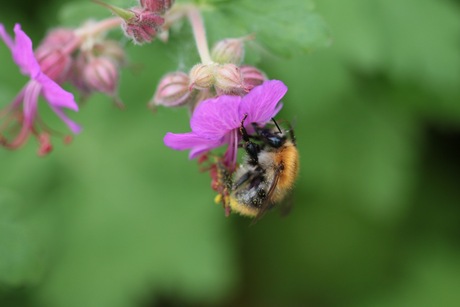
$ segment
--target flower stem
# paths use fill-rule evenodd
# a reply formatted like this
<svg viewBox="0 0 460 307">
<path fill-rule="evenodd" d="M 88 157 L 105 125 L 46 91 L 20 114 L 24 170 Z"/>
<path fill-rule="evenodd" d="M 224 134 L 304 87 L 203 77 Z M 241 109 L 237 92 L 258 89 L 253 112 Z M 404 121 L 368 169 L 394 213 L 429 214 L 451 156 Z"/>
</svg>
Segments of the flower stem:
<svg viewBox="0 0 460 307">
<path fill-rule="evenodd" d="M 207 41 L 206 34 L 202 17 L 199 9 L 191 5 L 188 9 L 187 15 L 192 27 L 196 44 L 201 61 L 204 64 L 208 64 L 213 62 L 211 58 Z"/>
<path fill-rule="evenodd" d="M 117 27 L 121 25 L 122 19 L 118 17 L 111 17 L 98 22 L 97 23 L 88 25 L 81 28 L 76 31 L 76 35 L 81 37 L 88 36 L 93 36 L 98 34 L 102 32 L 105 32 L 112 29 Z"/>
</svg>

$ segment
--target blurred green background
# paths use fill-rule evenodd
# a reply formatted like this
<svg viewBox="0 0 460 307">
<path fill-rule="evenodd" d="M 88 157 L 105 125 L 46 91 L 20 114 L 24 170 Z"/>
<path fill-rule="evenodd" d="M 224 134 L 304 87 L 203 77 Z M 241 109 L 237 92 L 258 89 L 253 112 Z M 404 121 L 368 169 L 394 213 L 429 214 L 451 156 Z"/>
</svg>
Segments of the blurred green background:
<svg viewBox="0 0 460 307">
<path fill-rule="evenodd" d="M 208 174 L 199 172 L 195 161 L 189 161 L 186 152 L 172 151 L 163 145 L 162 139 L 166 132 L 188 132 L 188 115 L 186 109 L 161 109 L 154 115 L 145 108 L 160 77 L 169 70 L 188 69 L 193 64 L 160 42 L 140 47 L 126 44 L 131 66 L 123 70 L 120 93 L 127 106 L 124 112 L 113 107 L 109 98 L 96 94 L 73 117 L 85 130 L 67 147 L 55 139 L 55 152 L 44 158 L 37 157 L 35 140 L 16 153 L 0 150 L 0 306 L 63 306 L 67 307 L 142 306 L 459 306 L 460 296 L 460 0 L 317 0 L 316 9 L 330 27 L 332 46 L 304 55 L 295 55 L 288 59 L 266 54 L 261 59 L 260 66 L 270 78 L 283 80 L 289 87 L 284 109 L 278 117 L 294 121 L 301 159 L 301 172 L 294 194 L 294 208 L 289 216 L 282 218 L 274 211 L 252 227 L 247 219 L 235 215 L 225 219 L 222 208 L 214 203 Z M 33 2 L 22 0 L 1 3 L 0 20 L 10 30 L 18 21 L 37 45 L 49 27 L 59 24 L 59 11 L 71 1 L 54 0 Z M 26 80 L 12 62 L 9 50 L 0 43 L 0 92 L 3 108 L 13 99 Z M 49 113 L 53 125 L 60 130 L 66 129 Z M 108 15 L 103 9 L 95 6 L 94 13 Z M 194 54 L 194 47 L 185 46 Z"/>
</svg>

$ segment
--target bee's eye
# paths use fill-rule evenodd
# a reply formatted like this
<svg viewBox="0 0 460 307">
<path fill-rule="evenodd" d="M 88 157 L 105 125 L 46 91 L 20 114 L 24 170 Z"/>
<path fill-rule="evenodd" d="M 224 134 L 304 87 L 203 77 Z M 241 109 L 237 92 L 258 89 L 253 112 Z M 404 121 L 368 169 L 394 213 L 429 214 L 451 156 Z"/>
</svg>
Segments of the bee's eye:
<svg viewBox="0 0 460 307">
<path fill-rule="evenodd" d="M 271 136 L 267 138 L 267 143 L 271 146 L 275 148 L 278 148 L 282 146 L 284 142 L 283 138 L 282 138 L 278 136 Z"/>
</svg>

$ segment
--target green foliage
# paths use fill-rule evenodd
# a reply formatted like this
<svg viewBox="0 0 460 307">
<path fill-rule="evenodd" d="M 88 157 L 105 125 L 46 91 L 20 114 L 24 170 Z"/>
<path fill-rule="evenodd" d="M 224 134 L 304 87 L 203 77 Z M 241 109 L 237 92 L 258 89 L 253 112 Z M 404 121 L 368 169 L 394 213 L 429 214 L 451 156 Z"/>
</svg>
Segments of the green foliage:
<svg viewBox="0 0 460 307">
<path fill-rule="evenodd" d="M 112 15 L 111 11 L 97 3 L 91 1 L 87 1 L 81 2 L 82 1 L 74 2 L 69 2 L 62 6 L 58 14 L 58 20 L 60 25 L 70 27 L 74 27 L 79 26 L 89 18 L 95 20 L 106 18 Z M 113 0 L 105 2 L 114 6 L 124 7 L 126 5 L 126 1 L 122 0 Z"/>
<path fill-rule="evenodd" d="M 64 146 L 56 139 L 54 153 L 44 158 L 35 157 L 36 144 L 34 140 L 18 152 L 0 151 L 0 302 L 1 306 L 154 306 L 169 303 L 173 305 L 320 306 L 456 306 L 458 302 L 460 203 L 459 185 L 460 77 L 460 5 L 449 0 L 391 1 L 380 0 L 318 1 L 314 11 L 310 1 L 290 0 L 286 2 L 206 0 L 194 2 L 205 8 L 205 20 L 211 43 L 223 38 L 257 33 L 256 44 L 270 51 L 250 55 L 271 78 L 283 80 L 289 87 L 279 119 L 293 122 L 301 157 L 301 173 L 292 198 L 293 210 L 285 219 L 271 212 L 251 228 L 249 220 L 235 216 L 225 219 L 222 208 L 214 204 L 207 174 L 199 172 L 196 163 L 188 160 L 187 153 L 171 151 L 162 144 L 164 133 L 189 131 L 187 110 L 162 108 L 152 115 L 145 106 L 162 74 L 191 66 L 198 60 L 186 22 L 173 29 L 169 44 L 157 42 L 140 47 L 126 44 L 130 65 L 123 70 L 120 93 L 128 108 L 124 112 L 112 107 L 110 99 L 96 94 L 76 113 L 68 114 L 85 128 L 72 144 Z M 25 83 L 5 46 L 0 42 L 0 93 L 6 106 Z M 110 13 L 95 4 L 75 1 L 65 4 L 60 17 L 65 25 L 77 25 L 87 16 L 109 17 Z M 45 31 L 30 23 L 21 7 L 14 11 L 0 11 L 0 19 L 11 31 L 16 17 L 37 43 Z M 54 127 L 65 129 L 48 109 L 44 120 Z M 46 17 L 47 10 L 33 12 Z M 331 46 L 318 49 L 331 40 Z M 323 16 L 330 30 L 318 16 Z M 289 55 L 289 59 L 275 57 Z"/>
<path fill-rule="evenodd" d="M 255 33 L 257 41 L 261 43 L 263 47 L 276 54 L 288 56 L 322 47 L 330 43 L 330 37 L 326 25 L 320 16 L 313 11 L 314 6 L 311 1 L 301 1 L 293 0 L 278 2 L 274 2 L 269 5 L 264 0 L 250 1 L 236 0 L 238 1 L 222 1 L 212 2 L 205 16 L 208 31 L 212 41 L 228 37 L 237 37 Z"/>
</svg>

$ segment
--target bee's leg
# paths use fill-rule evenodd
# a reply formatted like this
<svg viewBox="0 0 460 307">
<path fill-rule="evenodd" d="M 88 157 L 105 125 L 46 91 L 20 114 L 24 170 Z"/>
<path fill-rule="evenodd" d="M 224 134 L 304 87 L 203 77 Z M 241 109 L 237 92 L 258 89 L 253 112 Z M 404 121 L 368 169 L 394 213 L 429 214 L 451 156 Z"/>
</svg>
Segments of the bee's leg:
<svg viewBox="0 0 460 307">
<path fill-rule="evenodd" d="M 260 127 L 257 123 L 252 123 L 252 126 L 256 134 L 257 135 L 251 135 L 250 137 L 253 139 L 257 140 L 261 140 L 263 139 L 262 134 L 263 136 L 263 131 L 264 129 Z"/>
<path fill-rule="evenodd" d="M 250 161 L 249 161 L 252 165 L 256 165 L 258 162 L 258 153 L 259 153 L 261 149 L 259 145 L 255 143 L 250 140 L 250 136 L 247 132 L 244 126 L 244 122 L 247 117 L 247 113 L 245 115 L 241 122 L 240 131 L 244 144 L 243 142 L 243 147 L 250 158 Z"/>
<path fill-rule="evenodd" d="M 233 184 L 232 189 L 234 190 L 238 188 L 244 183 L 250 179 L 251 175 L 249 172 L 247 172 L 243 175 Z"/>
</svg>

